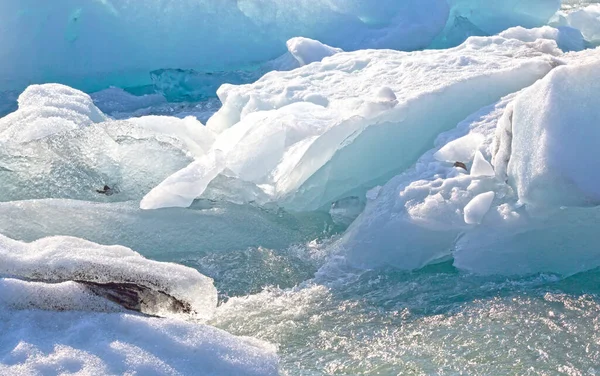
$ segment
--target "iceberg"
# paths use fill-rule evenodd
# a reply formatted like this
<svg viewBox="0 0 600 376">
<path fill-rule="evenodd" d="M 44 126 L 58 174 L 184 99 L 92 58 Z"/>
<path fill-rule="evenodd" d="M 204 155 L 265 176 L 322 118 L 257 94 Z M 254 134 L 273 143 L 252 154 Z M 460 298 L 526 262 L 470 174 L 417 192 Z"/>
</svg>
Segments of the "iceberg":
<svg viewBox="0 0 600 376">
<path fill-rule="evenodd" d="M 499 201 L 509 193 L 509 189 L 503 181 L 486 174 L 473 173 L 473 161 L 480 156 L 489 164 L 492 154 L 497 125 L 516 95 L 511 94 L 493 105 L 482 108 L 459 123 L 456 128 L 439 135 L 435 141 L 435 148 L 422 155 L 413 167 L 394 177 L 381 187 L 369 192 L 367 204 L 364 211 L 352 224 L 343 236 L 333 247 L 333 251 L 342 255 L 345 262 L 354 267 L 365 268 L 376 268 L 390 265 L 403 270 L 419 269 L 429 264 L 452 257 L 455 242 L 461 234 L 468 231 L 489 216 L 486 212 L 496 210 L 490 207 L 492 203 L 487 196 L 496 195 Z M 454 165 L 457 157 L 471 172 Z M 470 214 L 469 205 L 478 210 L 476 215 Z"/>
<path fill-rule="evenodd" d="M 514 275 L 546 272 L 569 275 L 600 267 L 600 256 L 593 242 L 597 216 L 597 176 L 590 168 L 589 161 L 597 159 L 594 145 L 597 111 L 594 94 L 599 71 L 597 50 L 562 55 L 563 64 L 529 87 L 506 97 L 493 106 L 482 109 L 459 124 L 456 129 L 440 135 L 436 142 L 436 148 L 424 154 L 414 167 L 395 177 L 374 192 L 369 192 L 366 209 L 334 247 L 351 266 L 376 267 L 391 265 L 403 269 L 415 269 L 452 257 L 456 268 L 473 273 Z M 452 164 L 454 157 L 467 158 L 462 160 L 469 172 Z"/>
<path fill-rule="evenodd" d="M 142 201 L 143 208 L 157 208 L 175 205 L 186 206 L 202 194 L 207 182 L 221 172 L 257 186 L 283 207 L 297 211 L 314 210 L 328 207 L 337 200 L 352 196 L 363 196 L 367 190 L 381 183 L 413 164 L 440 132 L 450 129 L 470 113 L 510 93 L 530 85 L 560 63 L 555 56 L 563 55 L 553 40 L 539 39 L 530 43 L 498 37 L 470 38 L 461 46 L 443 51 L 425 51 L 409 53 L 381 50 L 372 50 L 338 53 L 323 60 L 289 72 L 271 72 L 253 84 L 237 86 L 224 84 L 217 92 L 224 106 L 207 122 L 207 128 L 218 134 L 211 152 L 170 177 L 151 191 Z M 204 168 L 212 165 L 213 153 L 222 153 L 224 162 L 220 171 Z"/>
<path fill-rule="evenodd" d="M 20 90 L 31 83 L 59 82 L 90 92 L 112 86 L 124 88 L 151 84 L 150 72 L 162 69 L 194 69 L 202 71 L 234 70 L 273 59 L 285 52 L 285 42 L 292 37 L 303 36 L 348 50 L 363 48 L 389 48 L 414 50 L 426 47 L 445 26 L 449 10 L 445 0 L 424 0 L 382 1 L 376 8 L 367 0 L 328 0 L 287 2 L 275 0 L 248 0 L 232 1 L 210 0 L 149 0 L 136 2 L 59 0 L 51 4 L 37 0 L 28 0 L 8 3 L 2 8 L 0 42 L 3 47 L 0 68 L 0 88 Z"/>
</svg>

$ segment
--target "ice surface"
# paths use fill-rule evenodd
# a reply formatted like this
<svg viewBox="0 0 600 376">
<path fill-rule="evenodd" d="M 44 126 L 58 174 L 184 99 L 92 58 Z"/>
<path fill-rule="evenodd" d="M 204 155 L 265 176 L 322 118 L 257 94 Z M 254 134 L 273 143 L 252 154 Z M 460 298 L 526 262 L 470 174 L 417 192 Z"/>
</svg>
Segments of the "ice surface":
<svg viewBox="0 0 600 376">
<path fill-rule="evenodd" d="M 95 203 L 77 200 L 57 199 L 0 202 L 0 233 L 15 239 L 30 241 L 53 235 L 66 235 L 78 237 L 103 244 L 120 244 L 133 249 L 146 257 L 158 260 L 186 260 L 212 252 L 219 253 L 230 252 L 259 246 L 276 249 L 283 249 L 297 243 L 303 243 L 324 235 L 324 229 L 332 224 L 326 212 L 302 215 L 292 215 L 276 208 L 269 209 L 255 205 L 245 205 L 210 202 L 203 202 L 193 205 L 191 210 L 178 208 L 149 211 L 140 210 L 138 201 L 118 203 Z"/>
<path fill-rule="evenodd" d="M 518 26 L 502 32 L 498 35 L 507 38 L 518 39 L 527 42 L 532 42 L 538 39 L 548 39 L 555 40 L 560 48 L 565 52 L 572 51 L 578 51 L 583 50 L 586 46 L 583 36 L 579 30 L 569 27 L 564 26 L 556 28 L 545 26 L 538 28 L 528 29 Z"/>
<path fill-rule="evenodd" d="M 521 202 L 533 207 L 544 208 L 567 206 L 597 205 L 600 201 L 600 176 L 590 163 L 598 159 L 596 141 L 600 135 L 596 120 L 600 114 L 600 107 L 595 104 L 595 98 L 600 86 L 597 79 L 600 75 L 600 62 L 584 60 L 576 62 L 559 68 L 524 92 L 515 100 L 512 121 L 504 125 L 513 129 L 499 129 L 498 132 L 510 133 L 512 137 L 503 138 L 499 149 L 511 148 L 510 159 L 508 163 L 508 175 L 510 183 L 514 185 Z"/>
<path fill-rule="evenodd" d="M 395 177 L 369 197 L 365 210 L 336 245 L 337 250 L 351 266 L 370 267 L 392 265 L 404 269 L 413 269 L 454 256 L 454 265 L 460 269 L 479 274 L 525 274 L 547 272 L 569 275 L 599 267 L 600 258 L 593 240 L 597 211 L 597 178 L 588 161 L 597 159 L 593 143 L 596 138 L 593 122 L 597 118 L 594 93 L 598 90 L 595 77 L 599 70 L 597 50 L 563 55 L 563 64 L 535 84 L 505 98 L 493 107 L 483 109 L 463 122 L 454 130 L 440 135 L 436 142 L 437 148 L 424 154 L 414 167 Z M 471 174 L 451 164 L 454 157 L 461 154 L 465 157 L 473 154 Z M 482 140 L 472 154 L 474 140 Z M 493 156 L 494 168 L 489 164 Z M 462 161 L 468 165 L 472 159 Z"/>
<path fill-rule="evenodd" d="M 337 54 L 291 72 L 271 72 L 254 84 L 241 86 L 223 85 L 217 92 L 224 106 L 208 122 L 207 127 L 219 134 L 212 149 L 224 152 L 225 168 L 243 180 L 257 185 L 283 206 L 296 210 L 311 210 L 329 206 L 333 201 L 350 196 L 363 195 L 368 189 L 410 166 L 425 151 L 440 132 L 451 128 L 470 113 L 504 95 L 529 85 L 547 73 L 556 64 L 553 55 L 561 55 L 554 41 L 540 39 L 532 43 L 497 37 L 469 39 L 465 44 L 450 50 L 406 53 L 383 50 L 371 50 Z M 202 189 L 177 189 L 176 174 L 168 179 L 169 190 L 163 190 L 167 181 L 150 193 L 154 207 L 188 204 Z M 198 188 L 202 188 L 214 175 L 214 169 L 207 176 L 191 165 L 180 174 L 196 179 Z M 198 166 L 212 162 L 195 161 Z"/>
<path fill-rule="evenodd" d="M 214 134 L 193 117 L 180 118 L 163 116 L 148 116 L 121 121 L 113 121 L 100 112 L 87 94 L 65 86 L 56 84 L 30 86 L 19 98 L 19 110 L 0 119 L 0 201 L 35 198 L 63 197 L 93 200 L 123 200 L 139 199 L 158 183 L 206 152 L 214 141 Z M 121 91 L 109 89 L 98 101 L 108 107 L 114 107 L 109 101 L 125 96 Z M 96 192 L 105 185 L 117 189 L 119 194 L 107 197 Z M 141 99 L 146 106 L 147 100 L 154 104 L 154 98 Z"/>
<path fill-rule="evenodd" d="M 19 376 L 44 374 L 112 375 L 138 374 L 151 375 L 190 375 L 269 376 L 278 374 L 278 359 L 273 346 L 261 341 L 242 337 L 236 337 L 213 327 L 172 319 L 158 319 L 125 314 L 117 314 L 70 312 L 54 312 L 34 310 L 16 311 L 3 306 L 0 310 L 0 374 Z"/>
<path fill-rule="evenodd" d="M 0 236 L 0 276 L 14 277 L 22 279 L 49 282 L 58 282 L 73 281 L 103 285 L 116 284 L 133 284 L 170 297 L 181 303 L 186 308 L 182 311 L 176 310 L 170 305 L 162 305 L 172 301 L 150 300 L 141 303 L 141 312 L 164 316 L 172 314 L 188 313 L 201 318 L 211 317 L 217 302 L 216 290 L 211 279 L 200 274 L 196 270 L 175 264 L 161 263 L 143 258 L 141 255 L 124 246 L 102 246 L 82 239 L 69 237 L 54 237 L 44 238 L 31 243 L 24 243 Z"/>
<path fill-rule="evenodd" d="M 3 27 L 0 42 L 3 47 L 0 69 L 0 87 L 4 89 L 21 89 L 30 83 L 60 82 L 88 91 L 103 89 L 109 85 L 128 87 L 151 84 L 149 72 L 159 69 L 199 69 L 205 71 L 225 70 L 269 60 L 285 53 L 285 42 L 292 37 L 301 36 L 318 39 L 325 43 L 346 49 L 373 48 L 419 49 L 426 47 L 445 25 L 449 10 L 445 0 L 386 0 L 373 7 L 369 0 L 329 0 L 288 2 L 276 0 L 223 1 L 219 0 L 150 0 L 133 2 L 101 1 L 80 2 L 72 0 L 55 1 L 51 4 L 37 0 L 26 0 L 4 4 L 0 23 Z"/>
</svg>

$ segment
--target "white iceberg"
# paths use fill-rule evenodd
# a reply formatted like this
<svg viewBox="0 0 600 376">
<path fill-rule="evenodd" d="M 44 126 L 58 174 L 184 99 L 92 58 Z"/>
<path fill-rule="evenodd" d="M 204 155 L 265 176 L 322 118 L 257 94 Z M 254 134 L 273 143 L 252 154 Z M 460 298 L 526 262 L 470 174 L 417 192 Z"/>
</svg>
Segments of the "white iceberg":
<svg viewBox="0 0 600 376">
<path fill-rule="evenodd" d="M 270 72 L 254 84 L 241 86 L 223 85 L 217 92 L 224 106 L 206 123 L 208 128 L 219 134 L 213 146 L 214 151 L 222 152 L 224 160 L 223 170 L 242 180 L 256 185 L 282 206 L 296 210 L 312 210 L 326 207 L 336 200 L 351 196 L 362 196 L 369 189 L 412 165 L 440 132 L 450 129 L 470 113 L 510 93 L 530 85 L 560 63 L 555 57 L 562 54 L 553 40 L 540 39 L 530 43 L 496 37 L 470 39 L 461 46 L 449 50 L 406 53 L 384 50 L 369 50 L 336 54 L 319 62 L 288 72 Z M 201 189 L 214 175 L 214 169 L 208 175 L 192 166 L 204 166 L 200 159 L 181 172 L 174 175 L 151 191 L 152 205 L 142 206 L 156 208 L 174 205 L 186 205 L 203 193 Z M 187 176 L 185 188 L 177 189 L 178 174 Z M 195 176 L 198 189 L 187 189 L 192 183 L 189 176 Z"/>
</svg>

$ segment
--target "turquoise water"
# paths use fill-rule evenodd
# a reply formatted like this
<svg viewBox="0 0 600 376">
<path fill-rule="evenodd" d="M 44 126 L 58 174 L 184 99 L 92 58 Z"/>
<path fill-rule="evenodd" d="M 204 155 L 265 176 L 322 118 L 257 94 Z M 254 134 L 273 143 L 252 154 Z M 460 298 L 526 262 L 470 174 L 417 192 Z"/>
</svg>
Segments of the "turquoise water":
<svg viewBox="0 0 600 376">
<path fill-rule="evenodd" d="M 464 274 L 453 268 L 450 262 L 437 265 L 415 272 L 404 272 L 393 270 L 375 270 L 359 273 L 337 274 L 334 279 L 322 275 L 316 279 L 301 281 L 316 268 L 315 262 L 294 253 L 256 250 L 240 253 L 229 258 L 205 258 L 199 263 L 201 272 L 214 276 L 219 291 L 230 291 L 238 296 L 224 299 L 212 324 L 236 334 L 261 338 L 278 345 L 283 375 L 592 375 L 600 373 L 599 299 L 600 271 L 593 271 L 562 280 L 556 276 L 543 274 L 514 279 L 506 278 L 485 278 Z M 269 275 L 272 279 L 253 279 L 253 275 Z M 300 283 L 296 287 L 286 288 L 296 282 Z M 247 263 L 248 258 L 261 261 Z M 245 295 L 242 286 L 251 294 Z"/>
</svg>

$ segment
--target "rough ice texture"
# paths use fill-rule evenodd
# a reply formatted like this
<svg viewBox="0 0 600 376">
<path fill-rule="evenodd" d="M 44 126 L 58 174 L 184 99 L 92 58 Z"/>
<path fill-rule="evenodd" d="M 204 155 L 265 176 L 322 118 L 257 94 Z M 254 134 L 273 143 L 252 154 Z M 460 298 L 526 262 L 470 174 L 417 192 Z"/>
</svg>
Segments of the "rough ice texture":
<svg viewBox="0 0 600 376">
<path fill-rule="evenodd" d="M 564 206 L 577 206 L 598 205 L 600 201 L 600 172 L 593 167 L 593 161 L 599 160 L 597 141 L 600 137 L 600 129 L 597 125 L 600 111 L 596 98 L 600 88 L 600 63 L 597 59 L 591 62 L 574 63 L 560 67 L 525 91 L 515 100 L 512 121 L 504 123 L 505 128 L 498 129 L 500 143 L 499 148 L 501 153 L 508 154 L 505 150 L 510 150 L 508 165 L 508 180 L 515 188 L 521 202 L 540 209 Z M 506 163 L 506 158 L 498 161 L 499 164 Z M 500 137 L 507 133 L 512 137 Z"/>
<path fill-rule="evenodd" d="M 508 275 L 547 272 L 569 275 L 600 267 L 600 254 L 596 242 L 598 214 L 596 197 L 598 184 L 597 174 L 587 161 L 597 160 L 593 143 L 598 138 L 594 121 L 598 116 L 594 93 L 599 91 L 596 84 L 599 73 L 598 50 L 563 55 L 561 59 L 564 64 L 533 85 L 507 97 L 494 106 L 485 108 L 459 124 L 455 130 L 440 135 L 436 142 L 436 148 L 424 154 L 414 167 L 397 176 L 375 192 L 370 192 L 366 209 L 336 245 L 346 261 L 354 266 L 369 267 L 392 265 L 404 269 L 415 269 L 453 256 L 456 268 L 479 274 L 503 274 Z M 469 176 L 463 169 L 452 167 L 452 159 L 443 156 L 474 156 Z M 489 164 L 493 156 L 494 170 Z M 480 140 L 473 152 L 475 140 Z"/>
<path fill-rule="evenodd" d="M 483 108 L 463 121 L 454 129 L 438 136 L 435 142 L 435 149 L 426 152 L 412 168 L 393 178 L 375 192 L 371 192 L 365 210 L 351 226 L 336 246 L 352 266 L 373 268 L 390 265 L 403 269 L 416 269 L 451 256 L 455 241 L 459 234 L 472 228 L 465 220 L 469 218 L 465 209 L 471 201 L 479 195 L 492 191 L 502 197 L 506 195 L 508 189 L 504 183 L 492 176 L 471 175 L 462 168 L 453 166 L 456 155 L 460 156 L 461 162 L 470 165 L 476 153 L 480 153 L 487 160 L 491 159 L 491 150 L 497 124 L 502 117 L 507 106 L 515 98 L 512 94 L 494 105 Z M 449 159 L 439 157 L 452 155 Z"/>
<path fill-rule="evenodd" d="M 121 314 L 41 311 L 37 310 L 15 311 L 2 306 L 0 310 L 0 374 L 14 376 L 71 374 L 86 375 L 174 375 L 273 376 L 278 374 L 278 359 L 273 346 L 260 341 L 242 337 L 236 337 L 216 328 L 173 319 L 160 319 Z"/>
<path fill-rule="evenodd" d="M 564 26 L 556 28 L 548 26 L 544 26 L 539 28 L 528 29 L 518 26 L 502 32 L 498 35 L 506 38 L 517 39 L 527 42 L 532 42 L 539 39 L 548 39 L 555 40 L 560 48 L 565 52 L 572 51 L 578 51 L 583 50 L 586 46 L 586 44 L 582 34 L 579 30 L 569 27 Z"/>
<path fill-rule="evenodd" d="M 0 143 L 9 141 L 14 142 L 26 142 L 46 137 L 53 134 L 82 128 L 106 120 L 105 116 L 93 103 L 90 97 L 82 92 L 63 85 L 55 84 L 29 86 L 18 98 L 19 110 L 0 119 Z"/>
<path fill-rule="evenodd" d="M 214 141 L 214 134 L 193 117 L 179 118 L 163 116 L 149 116 L 121 121 L 110 120 L 96 107 L 89 96 L 77 90 L 58 84 L 32 85 L 19 96 L 19 110 L 0 119 L 0 201 L 35 198 L 64 197 L 92 200 L 124 200 L 139 199 L 159 182 L 206 152 Z M 109 197 L 96 193 L 105 184 L 119 192 Z M 108 107 L 115 107 L 106 102 L 108 98 L 114 98 L 114 93 L 106 93 L 104 100 L 98 100 Z"/>
<path fill-rule="evenodd" d="M 165 298 L 171 297 L 187 307 L 181 312 L 173 310 L 167 304 L 170 300 L 148 302 L 140 308 L 142 312 L 159 315 L 186 313 L 202 318 L 209 318 L 216 307 L 217 299 L 216 291 L 211 279 L 202 275 L 193 269 L 174 264 L 158 262 L 146 259 L 130 249 L 122 246 L 104 246 L 81 239 L 69 237 L 54 237 L 44 238 L 31 243 L 19 242 L 0 235 L 0 276 L 47 282 L 58 282 L 73 281 L 103 285 L 116 284 L 132 284 L 143 287 L 155 292 L 165 294 Z"/>
<path fill-rule="evenodd" d="M 325 43 L 347 49 L 370 48 L 418 49 L 426 47 L 445 25 L 449 10 L 445 0 L 383 0 L 374 8 L 370 0 L 302 0 L 293 2 L 274 0 L 246 0 L 240 1 L 196 0 L 90 1 L 61 0 L 50 3 L 37 0 L 23 0 L 3 4 L 0 23 L 7 32 L 0 33 L 0 43 L 3 47 L 0 68 L 0 88 L 22 88 L 30 83 L 60 82 L 90 91 L 112 85 L 124 87 L 150 84 L 149 71 L 167 68 L 217 70 L 233 66 L 250 64 L 275 58 L 285 52 L 285 43 L 289 38 L 300 36 L 318 39 Z"/>
<path fill-rule="evenodd" d="M 553 56 L 562 54 L 554 41 L 543 39 L 530 43 L 498 37 L 468 39 L 463 45 L 449 50 L 406 53 L 383 50 L 369 50 L 338 54 L 293 71 L 269 73 L 254 84 L 241 86 L 223 85 L 217 92 L 224 106 L 209 120 L 207 127 L 219 134 L 212 148 L 223 153 L 224 169 L 237 178 L 256 185 L 281 205 L 296 210 L 310 210 L 327 207 L 336 200 L 350 196 L 363 196 L 366 191 L 412 165 L 440 132 L 450 129 L 470 113 L 543 77 L 556 64 Z M 194 169 L 192 165 L 168 179 L 149 194 L 153 208 L 188 203 L 202 193 L 201 189 L 189 189 L 193 177 L 200 188 L 214 175 L 215 170 L 202 167 L 211 163 L 202 161 L 193 162 L 202 169 Z M 178 188 L 178 176 L 187 183 Z"/>
</svg>

